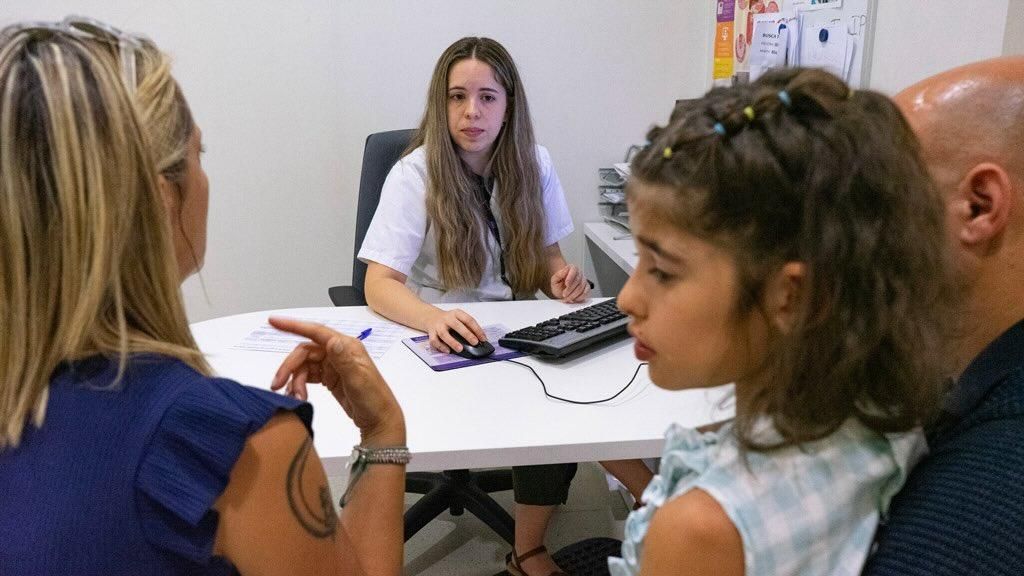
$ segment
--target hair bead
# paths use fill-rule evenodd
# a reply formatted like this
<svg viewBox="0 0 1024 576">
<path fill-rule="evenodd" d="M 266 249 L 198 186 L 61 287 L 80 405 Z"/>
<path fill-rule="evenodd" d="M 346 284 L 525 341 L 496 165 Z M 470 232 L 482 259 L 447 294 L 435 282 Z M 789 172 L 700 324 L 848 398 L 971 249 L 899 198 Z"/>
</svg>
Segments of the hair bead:
<svg viewBox="0 0 1024 576">
<path fill-rule="evenodd" d="M 777 95 L 784 108 L 789 109 L 792 107 L 792 100 L 790 96 L 786 90 L 780 90 Z"/>
<path fill-rule="evenodd" d="M 671 147 L 665 147 L 663 150 L 663 158 L 667 160 L 672 158 L 673 152 Z"/>
<path fill-rule="evenodd" d="M 727 134 L 726 128 L 724 126 L 721 122 L 716 122 L 713 127 L 714 132 L 722 136 L 726 136 Z"/>
<path fill-rule="evenodd" d="M 755 112 L 752 106 L 748 106 L 743 109 L 743 113 L 746 118 L 748 122 L 752 122 L 756 116 Z"/>
</svg>

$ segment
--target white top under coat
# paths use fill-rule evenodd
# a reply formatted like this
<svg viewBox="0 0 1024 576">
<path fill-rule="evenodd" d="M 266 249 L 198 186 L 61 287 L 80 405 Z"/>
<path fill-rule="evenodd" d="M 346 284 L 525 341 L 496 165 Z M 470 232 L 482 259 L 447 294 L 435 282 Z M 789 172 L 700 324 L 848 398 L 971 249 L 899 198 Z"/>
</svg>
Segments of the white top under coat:
<svg viewBox="0 0 1024 576">
<path fill-rule="evenodd" d="M 436 239 L 426 209 L 427 172 L 425 148 L 421 146 L 400 160 L 390 171 L 383 186 L 379 203 L 358 255 L 362 262 L 378 262 L 407 276 L 406 285 L 424 301 L 433 303 L 512 300 L 512 290 L 500 279 L 498 242 L 482 222 L 480 230 L 485 240 L 487 255 L 486 266 L 479 286 L 472 289 L 446 291 L 440 278 Z M 538 144 L 536 148 L 541 181 L 543 214 L 545 221 L 543 242 L 547 247 L 568 236 L 574 229 L 562 187 L 546 149 Z M 491 199 L 491 207 L 503 239 L 507 237 L 498 205 L 499 185 L 495 184 Z"/>
</svg>

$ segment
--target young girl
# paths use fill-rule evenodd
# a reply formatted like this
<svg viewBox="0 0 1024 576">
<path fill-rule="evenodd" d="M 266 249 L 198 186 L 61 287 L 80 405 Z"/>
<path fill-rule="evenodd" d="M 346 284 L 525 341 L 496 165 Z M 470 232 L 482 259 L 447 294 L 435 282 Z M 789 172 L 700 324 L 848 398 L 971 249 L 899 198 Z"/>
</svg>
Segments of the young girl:
<svg viewBox="0 0 1024 576">
<path fill-rule="evenodd" d="M 853 90 L 823 71 L 790 69 L 774 72 L 749 85 L 713 90 L 702 99 L 677 107 L 668 125 L 649 132 L 650 145 L 634 160 L 627 194 L 640 263 L 617 301 L 630 316 L 637 358 L 648 363 L 652 381 L 662 388 L 677 390 L 736 383 L 736 418 L 710 433 L 673 427 L 668 431 L 661 469 L 644 494 L 645 506 L 628 518 L 621 558 L 610 560 L 612 574 L 713 574 L 717 575 L 860 574 L 877 522 L 925 446 L 916 427 L 935 414 L 942 393 L 944 313 L 948 291 L 942 204 L 919 157 L 916 140 L 894 105 L 881 94 Z"/>
<path fill-rule="evenodd" d="M 564 260 L 557 242 L 571 234 L 573 227 L 562 189 L 546 149 L 535 144 L 525 91 L 512 58 L 497 41 L 470 37 L 453 43 L 441 56 L 432 75 L 424 118 L 405 156 L 393 167 L 383 186 L 380 201 L 358 256 L 368 264 L 364 289 L 369 306 L 384 316 L 427 333 L 431 345 L 444 352 L 463 348 L 448 331 L 458 331 L 471 345 L 487 338 L 479 324 L 463 310 L 442 310 L 431 303 L 533 298 L 538 290 L 569 303 L 587 299 L 590 286 L 578 268 Z M 555 505 L 565 501 L 576 464 L 513 468 L 516 499 L 515 555 L 510 555 L 510 569 L 516 572 L 547 575 L 558 569 L 543 548 L 543 536 Z M 609 464 L 637 496 L 651 476 L 638 460 Z"/>
</svg>

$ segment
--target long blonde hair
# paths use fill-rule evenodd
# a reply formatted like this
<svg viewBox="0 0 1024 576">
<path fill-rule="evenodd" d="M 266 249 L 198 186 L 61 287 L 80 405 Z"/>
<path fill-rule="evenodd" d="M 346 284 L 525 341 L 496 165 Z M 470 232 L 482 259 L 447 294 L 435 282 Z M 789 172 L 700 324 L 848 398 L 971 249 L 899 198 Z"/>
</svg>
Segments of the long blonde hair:
<svg viewBox="0 0 1024 576">
<path fill-rule="evenodd" d="M 466 37 L 459 40 L 446 49 L 435 66 L 429 89 L 425 114 L 407 153 L 425 144 L 429 180 L 427 186 L 427 211 L 435 231 L 440 274 L 446 290 L 479 286 L 486 264 L 486 254 L 480 232 L 484 216 L 471 176 L 458 155 L 448 127 L 447 110 L 448 79 L 451 68 L 461 60 L 476 59 L 489 65 L 508 96 L 507 121 L 497 137 L 490 160 L 491 172 L 501 188 L 497 199 L 503 225 L 502 241 L 509 282 L 515 295 L 531 295 L 546 285 L 548 277 L 543 256 L 543 232 L 546 217 L 542 209 L 541 180 L 533 131 L 525 91 L 512 58 L 502 45 L 489 38 Z"/>
<path fill-rule="evenodd" d="M 47 28 L 11 28 L 0 32 L 0 325 L 5 328 L 0 340 L 0 448 L 17 445 L 29 420 L 42 426 L 50 377 L 61 362 L 97 355 L 119 358 L 119 378 L 131 354 L 154 353 L 179 358 L 203 373 L 210 372 L 190 334 L 182 302 L 167 217 L 159 193 L 150 139 L 120 76 L 107 43 Z"/>
</svg>

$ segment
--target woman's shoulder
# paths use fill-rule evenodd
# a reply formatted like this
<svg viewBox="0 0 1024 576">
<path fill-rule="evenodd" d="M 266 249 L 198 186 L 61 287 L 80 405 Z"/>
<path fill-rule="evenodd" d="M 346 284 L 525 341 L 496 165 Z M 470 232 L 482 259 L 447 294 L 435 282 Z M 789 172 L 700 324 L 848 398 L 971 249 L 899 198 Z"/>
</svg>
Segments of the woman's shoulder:
<svg viewBox="0 0 1024 576">
<path fill-rule="evenodd" d="M 535 144 L 534 147 L 537 158 L 542 168 L 548 165 L 552 162 L 549 150 L 544 146 L 540 144 Z"/>
<path fill-rule="evenodd" d="M 384 184 L 384 190 L 397 186 L 401 189 L 424 190 L 424 185 L 428 176 L 428 170 L 425 146 L 421 146 L 401 157 L 391 168 Z"/>
<path fill-rule="evenodd" d="M 148 370 L 160 371 L 160 380 L 172 380 L 177 383 L 177 392 L 170 408 L 182 412 L 203 411 L 206 415 L 205 421 L 214 421 L 235 420 L 257 424 L 265 422 L 278 410 L 297 411 L 302 417 L 309 411 L 309 417 L 302 420 L 311 420 L 311 409 L 308 404 L 287 396 L 258 388 L 244 385 L 230 379 L 203 374 L 180 359 L 160 357 L 134 361 Z"/>
<path fill-rule="evenodd" d="M 204 374 L 180 358 L 148 353 L 131 355 L 122 369 L 118 359 L 99 356 L 62 365 L 53 382 L 69 393 L 101 398 L 105 405 L 114 402 L 135 414 L 139 425 L 144 426 L 147 421 L 156 426 L 158 435 L 163 432 L 173 435 L 186 429 L 207 428 L 213 433 L 233 428 L 243 429 L 259 425 L 279 410 L 295 411 L 307 424 L 311 419 L 311 407 L 301 401 L 269 391 L 243 385 L 232 380 Z M 108 393 L 121 391 L 116 398 Z"/>
<path fill-rule="evenodd" d="M 426 145 L 421 145 L 403 156 L 395 163 L 395 168 L 414 169 L 418 171 L 425 171 L 427 163 L 426 152 Z"/>
<path fill-rule="evenodd" d="M 226 488 L 233 469 L 249 439 L 282 411 L 295 413 L 311 435 L 312 409 L 309 404 L 272 392 L 243 385 L 228 379 L 204 375 L 178 359 L 154 359 L 140 363 L 148 370 L 163 370 L 162 376 L 177 377 L 179 382 L 163 408 L 140 461 L 136 475 L 137 504 L 146 537 L 153 545 L 201 563 L 208 560 L 216 530 L 216 521 L 210 521 L 214 503 Z"/>
</svg>

